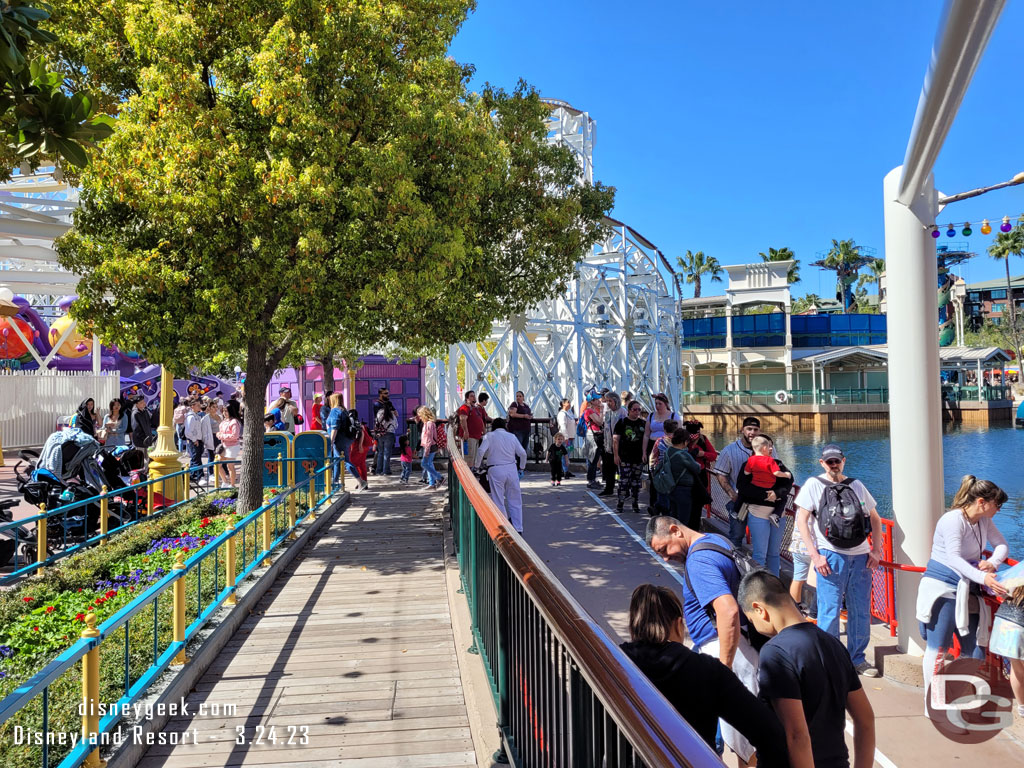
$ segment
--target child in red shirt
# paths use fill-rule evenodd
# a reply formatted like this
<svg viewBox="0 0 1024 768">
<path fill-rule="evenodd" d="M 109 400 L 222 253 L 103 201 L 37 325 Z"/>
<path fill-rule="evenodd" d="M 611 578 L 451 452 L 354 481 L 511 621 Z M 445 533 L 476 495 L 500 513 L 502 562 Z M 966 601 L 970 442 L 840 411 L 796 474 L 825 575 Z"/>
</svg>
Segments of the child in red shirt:
<svg viewBox="0 0 1024 768">
<path fill-rule="evenodd" d="M 771 456 L 772 446 L 771 440 L 764 436 L 757 436 L 751 443 L 754 453 L 748 460 L 743 470 L 745 474 L 751 475 L 753 484 L 760 488 L 767 489 L 773 488 L 780 477 L 792 480 L 792 474 L 781 470 L 776 460 Z"/>
<path fill-rule="evenodd" d="M 776 459 L 771 455 L 773 447 L 771 439 L 761 434 L 750 442 L 754 452 L 744 466 L 737 489 L 740 496 L 740 503 L 774 505 L 772 520 L 775 525 L 784 512 L 788 495 L 793 483 L 792 473 L 782 469 Z M 775 493 L 775 501 L 769 502 L 763 498 L 768 490 Z M 748 482 L 742 481 L 749 478 Z"/>
</svg>

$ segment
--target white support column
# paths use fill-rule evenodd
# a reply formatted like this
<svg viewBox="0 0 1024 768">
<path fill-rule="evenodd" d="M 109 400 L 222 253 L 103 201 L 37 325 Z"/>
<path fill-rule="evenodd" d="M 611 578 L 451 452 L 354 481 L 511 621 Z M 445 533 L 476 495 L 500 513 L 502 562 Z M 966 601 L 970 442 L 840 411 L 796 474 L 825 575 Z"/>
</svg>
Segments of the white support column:
<svg viewBox="0 0 1024 768">
<path fill-rule="evenodd" d="M 982 388 L 984 380 L 982 365 L 980 359 L 979 359 L 977 363 L 977 401 L 981 402 L 983 398 L 982 395 Z"/>
<path fill-rule="evenodd" d="M 926 226 L 937 217 L 937 199 L 930 174 L 921 197 L 911 202 L 918 215 L 897 200 L 902 169 L 898 167 L 885 176 L 883 192 L 888 291 L 900 300 L 889 302 L 888 337 L 892 503 L 897 524 L 894 536 L 894 556 L 899 563 L 923 566 L 928 562 L 935 525 L 945 509 L 943 486 L 942 425 L 939 350 L 936 336 L 937 298 L 937 268 L 935 242 Z M 917 656 L 924 653 L 917 627 L 916 604 L 919 575 L 898 571 L 896 592 L 900 648 Z"/>
<path fill-rule="evenodd" d="M 101 345 L 98 337 L 94 333 L 92 336 L 92 371 L 94 375 L 99 375 L 101 368 Z"/>
<path fill-rule="evenodd" d="M 818 393 L 817 374 L 816 365 L 812 359 L 811 364 L 812 399 L 812 405 L 818 405 Z"/>
</svg>

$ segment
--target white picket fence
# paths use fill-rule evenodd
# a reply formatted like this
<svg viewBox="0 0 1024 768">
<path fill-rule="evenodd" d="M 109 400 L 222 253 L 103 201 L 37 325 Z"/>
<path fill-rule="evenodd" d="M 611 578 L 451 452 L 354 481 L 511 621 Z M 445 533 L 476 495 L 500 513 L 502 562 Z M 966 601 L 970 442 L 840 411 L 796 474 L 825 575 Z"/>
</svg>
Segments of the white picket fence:
<svg viewBox="0 0 1024 768">
<path fill-rule="evenodd" d="M 82 401 L 90 397 L 95 400 L 98 418 L 105 417 L 110 401 L 118 397 L 120 389 L 120 374 L 116 372 L 102 372 L 98 375 L 88 372 L 21 371 L 1 370 L 0 375 L 0 440 L 4 450 L 40 446 L 54 430 L 57 420 L 74 413 Z"/>
</svg>

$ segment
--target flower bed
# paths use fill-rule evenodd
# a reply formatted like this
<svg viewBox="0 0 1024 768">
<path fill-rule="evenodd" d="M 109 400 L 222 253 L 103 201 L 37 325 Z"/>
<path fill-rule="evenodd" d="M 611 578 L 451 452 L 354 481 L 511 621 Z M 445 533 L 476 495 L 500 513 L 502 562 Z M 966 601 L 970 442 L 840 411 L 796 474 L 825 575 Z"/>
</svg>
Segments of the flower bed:
<svg viewBox="0 0 1024 768">
<path fill-rule="evenodd" d="M 100 625 L 170 571 L 178 552 L 195 552 L 225 530 L 233 512 L 234 500 L 217 494 L 211 497 L 201 497 L 173 512 L 138 524 L 111 539 L 107 545 L 82 551 L 0 595 L 0 700 L 80 639 L 86 614 L 94 612 Z M 172 642 L 171 599 L 160 599 L 155 611 L 143 611 L 100 646 L 101 702 L 112 703 L 124 694 L 126 680 L 133 684 L 153 664 L 154 646 L 161 652 Z M 78 665 L 50 684 L 48 732 L 80 732 L 81 679 Z M 13 727 L 42 728 L 42 697 L 38 697 L 0 727 L 4 768 L 34 768 L 41 764 L 41 746 L 13 744 Z M 214 574 L 192 571 L 186 576 L 187 621 L 191 622 L 215 594 Z M 49 751 L 50 765 L 56 765 L 71 748 L 52 744 Z M 255 541 L 255 526 L 250 523 L 248 535 Z M 244 564 L 237 563 L 236 574 Z"/>
<path fill-rule="evenodd" d="M 86 613 L 94 612 L 100 625 L 169 572 L 179 551 L 189 556 L 225 530 L 235 505 L 227 490 L 198 498 L 181 508 L 136 525 L 112 538 L 106 545 L 79 552 L 0 595 L 0 700 L 80 639 Z M 154 657 L 167 649 L 172 641 L 172 600 L 166 591 L 152 608 L 148 606 L 100 645 L 100 700 L 108 705 L 118 700 L 154 664 Z M 3 768 L 39 768 L 43 747 L 29 744 L 14 745 L 13 734 L 15 726 L 41 731 L 43 724 L 42 696 L 38 696 L 0 727 Z M 79 663 L 49 685 L 48 733 L 80 733 L 81 676 Z M 186 622 L 191 624 L 224 586 L 224 551 L 220 552 L 218 569 L 209 557 L 202 569 L 194 568 L 185 576 Z M 259 547 L 259 523 L 250 521 L 240 537 L 235 572 L 240 575 Z M 54 767 L 70 752 L 70 745 L 49 747 L 49 764 Z M 308 493 L 294 493 L 299 517 L 308 509 Z M 267 488 L 263 500 L 270 501 L 285 489 Z"/>
</svg>

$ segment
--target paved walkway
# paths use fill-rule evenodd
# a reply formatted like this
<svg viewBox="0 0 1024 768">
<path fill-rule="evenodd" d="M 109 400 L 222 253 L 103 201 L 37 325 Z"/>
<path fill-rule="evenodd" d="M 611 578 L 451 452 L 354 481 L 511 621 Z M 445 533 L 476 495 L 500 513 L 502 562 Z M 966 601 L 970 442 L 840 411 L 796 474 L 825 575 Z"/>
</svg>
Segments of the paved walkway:
<svg viewBox="0 0 1024 768">
<path fill-rule="evenodd" d="M 372 491 L 353 494 L 351 503 L 272 588 L 187 699 L 195 705 L 239 705 L 233 716 L 198 716 L 169 722 L 164 733 L 198 732 L 197 743 L 151 747 L 138 768 L 190 768 L 252 765 L 297 768 L 435 768 L 476 765 L 454 644 L 445 580 L 440 493 L 421 491 L 419 485 L 401 486 L 392 478 L 371 478 Z M 260 733 L 269 741 L 272 726 L 278 744 L 251 744 Z M 290 743 L 302 741 L 303 728 L 308 729 L 308 744 Z M 239 733 L 248 744 L 235 744 Z"/>
<path fill-rule="evenodd" d="M 615 499 L 603 506 L 585 487 L 585 480 L 573 479 L 554 489 L 545 473 L 529 472 L 524 479 L 524 537 L 553 572 L 613 639 L 628 640 L 628 606 L 633 587 L 645 581 L 681 590 L 670 566 L 651 556 L 642 543 L 648 515 L 631 513 L 628 502 L 624 514 L 615 516 Z M 876 765 L 882 768 L 953 765 L 956 761 L 978 765 L 1018 765 L 1024 758 L 1024 746 L 1006 730 L 982 745 L 959 745 L 942 736 L 923 715 L 923 690 L 884 679 L 861 678 L 876 715 L 877 746 Z M 894 644 L 885 632 L 883 645 Z"/>
</svg>

